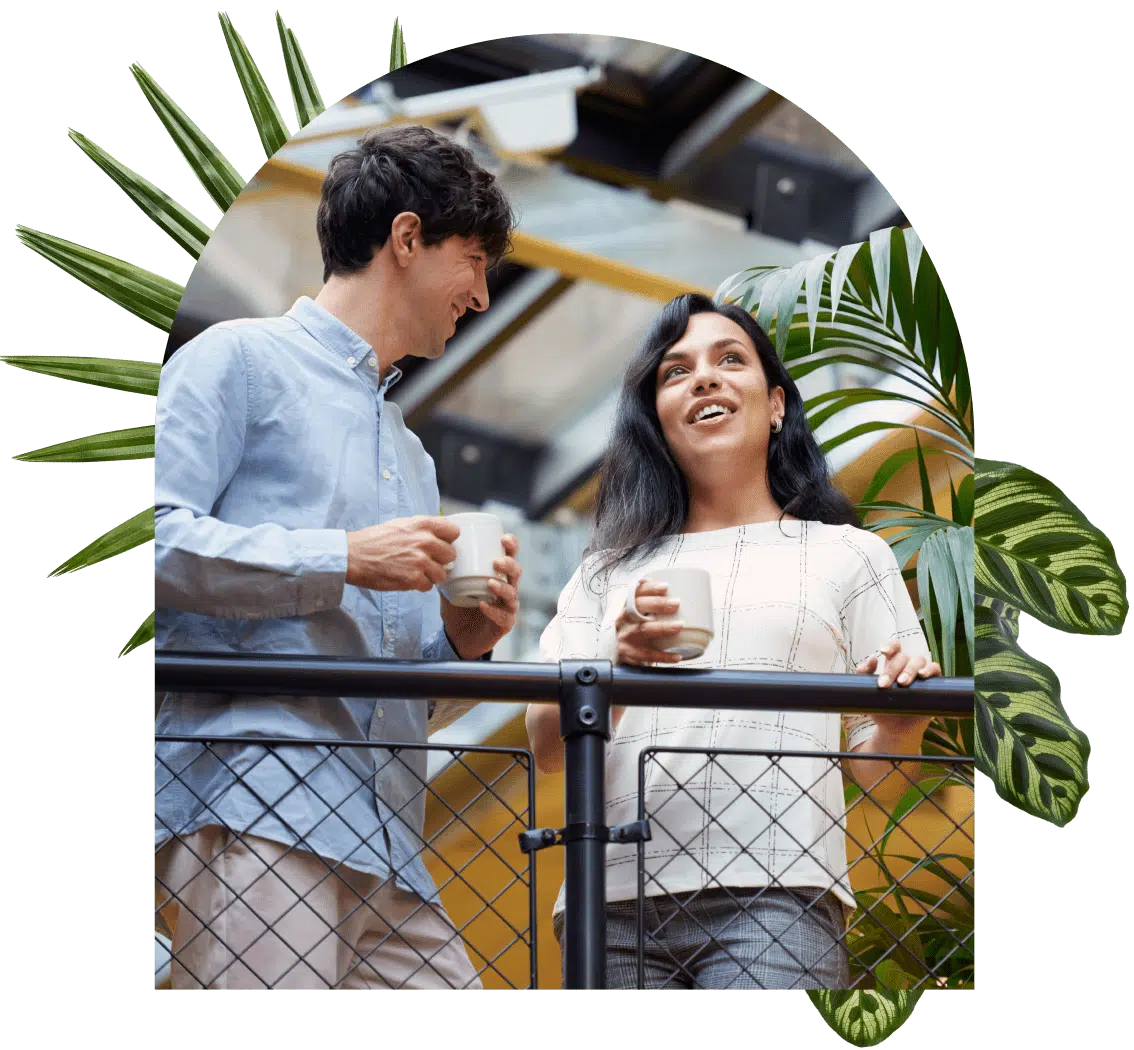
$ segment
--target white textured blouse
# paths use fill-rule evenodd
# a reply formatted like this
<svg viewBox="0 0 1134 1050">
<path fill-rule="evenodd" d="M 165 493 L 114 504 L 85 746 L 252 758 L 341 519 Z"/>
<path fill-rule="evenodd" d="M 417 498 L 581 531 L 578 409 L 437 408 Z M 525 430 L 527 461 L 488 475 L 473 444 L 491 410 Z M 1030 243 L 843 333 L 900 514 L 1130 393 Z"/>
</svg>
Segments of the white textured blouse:
<svg viewBox="0 0 1134 1050">
<path fill-rule="evenodd" d="M 910 657 L 929 653 L 899 567 L 885 540 L 862 529 L 792 519 L 672 536 L 651 556 L 591 576 L 592 559 L 578 569 L 560 595 L 557 614 L 541 636 L 540 660 L 617 659 L 616 622 L 631 581 L 655 567 L 700 567 L 711 574 L 715 634 L 705 654 L 680 666 L 845 674 L 894 638 Z M 702 754 L 661 753 L 646 764 L 644 789 L 653 838 L 646 845 L 646 896 L 721 887 L 785 886 L 830 888 L 851 908 L 855 903 L 847 877 L 843 784 L 837 763 L 817 757 L 724 756 L 710 764 Z M 608 748 L 606 822 L 612 827 L 638 818 L 639 756 L 644 748 L 712 748 L 829 753 L 840 750 L 840 716 L 826 713 L 627 707 Z M 637 845 L 607 846 L 607 900 L 628 900 L 637 896 Z M 854 749 L 874 733 L 870 718 L 844 716 L 848 749 Z M 563 909 L 563 891 L 554 910 Z"/>
</svg>

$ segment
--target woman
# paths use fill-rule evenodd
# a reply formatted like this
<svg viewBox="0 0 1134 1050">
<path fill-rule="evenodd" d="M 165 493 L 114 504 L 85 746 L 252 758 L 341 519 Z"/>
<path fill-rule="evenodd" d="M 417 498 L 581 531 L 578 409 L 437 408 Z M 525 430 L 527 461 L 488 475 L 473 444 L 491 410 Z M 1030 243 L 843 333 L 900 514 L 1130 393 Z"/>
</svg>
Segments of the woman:
<svg viewBox="0 0 1134 1050">
<path fill-rule="evenodd" d="M 859 527 L 852 506 L 831 484 L 822 454 L 807 424 L 802 399 L 765 333 L 743 309 L 687 294 L 665 305 L 628 369 L 599 490 L 595 533 L 586 558 L 559 598 L 558 612 L 541 639 L 541 660 L 606 659 L 628 665 L 667 665 L 680 661 L 665 645 L 682 626 L 627 617 L 627 587 L 645 575 L 634 595 L 642 614 L 680 615 L 680 607 L 648 573 L 663 566 L 700 566 L 711 574 L 716 635 L 705 653 L 687 666 L 764 670 L 877 674 L 880 689 L 941 673 L 929 654 L 899 568 L 885 541 Z M 645 792 L 654 837 L 646 845 L 646 987 L 847 987 L 844 908 L 853 909 L 842 829 L 843 791 L 838 765 L 823 754 L 840 750 L 840 716 L 817 713 L 681 710 L 616 707 L 607 770 L 607 823 L 612 826 L 637 819 L 639 753 L 647 746 L 817 752 L 815 758 L 724 757 L 709 763 L 703 754 L 660 753 L 646 764 Z M 608 987 L 636 987 L 637 846 L 612 844 L 607 851 Z M 918 754 L 928 718 L 880 715 L 845 719 L 849 751 Z M 538 767 L 547 773 L 563 767 L 557 707 L 533 704 L 527 711 L 528 732 Z M 849 773 L 874 795 L 909 782 L 887 763 L 849 760 Z M 563 893 L 555 906 L 555 927 L 562 945 Z"/>
</svg>

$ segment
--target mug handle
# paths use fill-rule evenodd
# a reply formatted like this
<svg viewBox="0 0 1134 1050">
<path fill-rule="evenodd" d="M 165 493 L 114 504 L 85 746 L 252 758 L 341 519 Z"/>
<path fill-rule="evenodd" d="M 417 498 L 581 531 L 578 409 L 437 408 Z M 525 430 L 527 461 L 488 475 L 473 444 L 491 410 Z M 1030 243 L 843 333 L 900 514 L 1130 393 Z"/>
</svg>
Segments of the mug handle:
<svg viewBox="0 0 1134 1050">
<path fill-rule="evenodd" d="M 636 605 L 636 593 L 641 583 L 649 579 L 649 576 L 639 576 L 632 581 L 632 585 L 628 588 L 625 606 L 626 617 L 633 622 L 640 623 L 656 619 L 656 616 L 642 612 Z"/>
</svg>

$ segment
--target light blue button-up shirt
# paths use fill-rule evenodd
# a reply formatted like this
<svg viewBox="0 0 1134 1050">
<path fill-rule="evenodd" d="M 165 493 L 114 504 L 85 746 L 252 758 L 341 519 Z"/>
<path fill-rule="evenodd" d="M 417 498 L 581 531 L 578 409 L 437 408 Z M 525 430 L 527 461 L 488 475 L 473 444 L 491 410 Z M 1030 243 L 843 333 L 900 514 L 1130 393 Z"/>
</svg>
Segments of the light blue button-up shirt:
<svg viewBox="0 0 1134 1050">
<path fill-rule="evenodd" d="M 400 374 L 394 367 L 383 381 L 370 345 L 306 296 L 285 317 L 218 323 L 181 348 L 163 369 L 157 404 L 156 457 L 156 645 L 165 650 L 458 660 L 441 626 L 438 592 L 374 592 L 346 584 L 347 532 L 403 516 L 439 513 L 439 498 L 433 462 L 385 394 Z M 215 823 L 310 850 L 365 872 L 387 876 L 429 900 L 436 892 L 420 857 L 425 801 L 426 752 L 285 747 L 270 755 L 261 747 L 224 746 L 204 754 L 199 745 L 160 742 L 156 762 L 156 841 Z M 428 716 L 425 700 L 164 694 L 157 717 L 157 734 L 425 742 Z"/>
</svg>

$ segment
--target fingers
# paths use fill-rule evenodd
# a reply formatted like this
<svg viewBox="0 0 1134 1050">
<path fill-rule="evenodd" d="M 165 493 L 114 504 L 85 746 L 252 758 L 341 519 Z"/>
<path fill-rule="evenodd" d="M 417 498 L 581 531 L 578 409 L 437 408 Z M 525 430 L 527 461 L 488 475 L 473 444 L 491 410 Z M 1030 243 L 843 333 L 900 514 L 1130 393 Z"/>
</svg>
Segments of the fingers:
<svg viewBox="0 0 1134 1050">
<path fill-rule="evenodd" d="M 877 682 L 879 688 L 888 688 L 902 672 L 909 660 L 908 656 L 899 650 L 896 654 L 888 656 Z"/>
<path fill-rule="evenodd" d="M 878 655 L 871 655 L 856 666 L 855 673 L 860 674 L 873 674 L 877 668 L 878 662 Z"/>
<path fill-rule="evenodd" d="M 918 655 L 909 659 L 904 668 L 897 676 L 896 681 L 898 685 L 908 685 L 920 672 L 924 667 L 926 663 L 926 657 L 922 655 Z"/>
<path fill-rule="evenodd" d="M 918 670 L 918 675 L 922 678 L 939 677 L 943 674 L 941 666 L 936 661 L 930 661 Z"/>
<path fill-rule="evenodd" d="M 646 616 L 672 616 L 678 612 L 680 604 L 678 599 L 665 597 L 646 597 L 637 599 L 635 604 L 640 613 Z"/>
<path fill-rule="evenodd" d="M 490 578 L 487 586 L 496 598 L 496 607 L 508 610 L 513 614 L 518 611 L 519 604 L 518 591 L 516 587 L 494 578 Z"/>
<path fill-rule="evenodd" d="M 509 533 L 502 536 L 502 546 L 507 556 L 514 558 L 518 552 L 518 540 L 516 536 Z"/>
<path fill-rule="evenodd" d="M 682 661 L 679 654 L 635 646 L 620 644 L 618 651 L 618 659 L 620 663 L 634 665 L 644 665 L 656 663 L 676 664 Z"/>
<path fill-rule="evenodd" d="M 483 600 L 478 603 L 478 609 L 483 616 L 506 633 L 511 629 L 514 624 L 516 608 L 509 609 Z"/>
<path fill-rule="evenodd" d="M 494 569 L 506 577 L 509 583 L 515 586 L 518 582 L 522 574 L 522 568 L 513 556 L 510 555 L 502 558 L 495 559 L 493 563 Z"/>
<path fill-rule="evenodd" d="M 452 544 L 436 537 L 427 535 L 419 546 L 419 550 L 434 561 L 443 566 L 450 564 L 455 560 L 456 552 Z"/>
<path fill-rule="evenodd" d="M 426 529 L 439 539 L 449 543 L 457 539 L 460 534 L 460 527 L 442 516 L 419 516 L 412 520 L 420 527 Z"/>
</svg>

